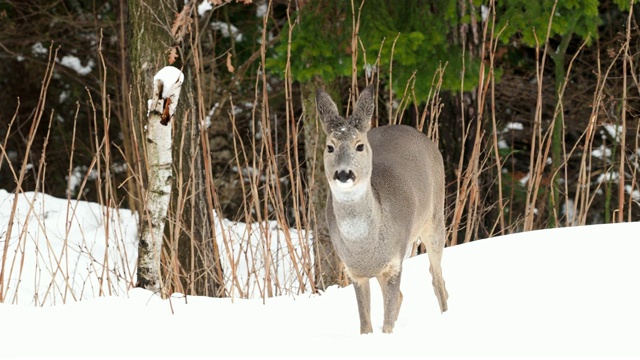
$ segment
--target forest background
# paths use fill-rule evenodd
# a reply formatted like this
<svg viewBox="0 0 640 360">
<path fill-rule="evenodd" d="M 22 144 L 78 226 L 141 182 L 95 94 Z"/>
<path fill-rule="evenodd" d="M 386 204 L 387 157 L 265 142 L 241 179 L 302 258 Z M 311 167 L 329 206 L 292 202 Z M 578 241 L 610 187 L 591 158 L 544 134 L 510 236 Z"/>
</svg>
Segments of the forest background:
<svg viewBox="0 0 640 360">
<path fill-rule="evenodd" d="M 417 127 L 438 142 L 446 162 L 448 246 L 503 234 L 554 227 L 640 220 L 639 33 L 634 1 L 477 1 L 473 0 L 403 1 L 364 0 L 288 1 L 55 0 L 0 2 L 0 140 L 0 189 L 18 193 L 38 191 L 62 198 L 84 200 L 135 212 L 145 223 L 147 171 L 144 138 L 147 101 L 151 96 L 153 74 L 166 65 L 174 65 L 186 74 L 178 110 L 174 120 L 174 186 L 163 247 L 163 292 L 223 296 L 239 289 L 240 296 L 250 296 L 237 271 L 256 271 L 237 265 L 253 256 L 249 245 L 235 255 L 232 235 L 217 231 L 216 223 L 229 220 L 248 224 L 247 237 L 256 236 L 267 255 L 259 259 L 266 270 L 258 295 L 265 297 L 286 293 L 292 288 L 316 291 L 346 280 L 327 236 L 324 221 L 324 203 L 327 191 L 321 162 L 324 141 L 315 112 L 314 90 L 324 86 L 348 114 L 360 88 L 374 82 L 377 92 L 376 125 L 402 123 Z M 284 243 L 295 270 L 295 288 L 280 279 L 270 242 Z M 230 257 L 231 270 L 222 267 L 220 257 Z M 281 230 L 282 238 L 270 238 L 273 226 Z M 1 268 L 7 265 L 5 250 Z"/>
</svg>

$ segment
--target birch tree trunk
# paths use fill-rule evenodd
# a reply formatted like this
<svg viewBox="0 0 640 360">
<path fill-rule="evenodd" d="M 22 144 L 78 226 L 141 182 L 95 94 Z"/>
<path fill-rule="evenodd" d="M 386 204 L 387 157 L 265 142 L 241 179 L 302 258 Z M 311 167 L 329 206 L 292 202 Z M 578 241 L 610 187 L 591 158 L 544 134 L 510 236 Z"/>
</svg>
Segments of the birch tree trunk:
<svg viewBox="0 0 640 360">
<path fill-rule="evenodd" d="M 139 217 L 140 239 L 138 256 L 137 285 L 156 292 L 161 290 L 161 282 L 160 256 L 162 248 L 167 204 L 155 208 L 148 200 L 154 200 L 162 192 L 171 193 L 170 188 L 157 189 L 153 192 L 151 182 L 158 181 L 155 186 L 161 186 L 162 180 L 166 181 L 171 172 L 171 165 L 157 176 L 162 178 L 153 180 L 150 176 L 151 159 L 147 156 L 154 156 L 155 150 L 148 149 L 148 144 L 156 148 L 158 144 L 146 143 L 147 137 L 153 132 L 171 132 L 171 126 L 160 126 L 158 115 L 149 111 L 149 100 L 154 98 L 154 74 L 166 64 L 166 51 L 172 44 L 173 40 L 169 32 L 164 29 L 172 22 L 173 13 L 163 0 L 128 0 L 128 21 L 130 28 L 128 43 L 131 84 L 130 99 L 132 117 L 131 132 L 123 134 L 134 144 L 138 158 L 128 160 L 137 175 L 132 178 L 137 182 L 136 188 L 142 189 L 142 195 L 137 206 Z M 152 215 L 163 212 L 163 215 Z"/>
<path fill-rule="evenodd" d="M 146 141 L 146 152 L 148 164 L 148 185 L 145 202 L 147 211 L 145 218 L 141 225 L 138 255 L 138 263 L 137 276 L 138 286 L 160 294 L 162 288 L 161 273 L 161 256 L 165 223 L 171 194 L 172 172 L 172 126 L 169 122 L 173 116 L 179 99 L 180 89 L 184 79 L 182 72 L 176 68 L 168 66 L 158 72 L 154 78 L 153 98 L 148 101 L 148 122 L 145 135 Z"/>
</svg>

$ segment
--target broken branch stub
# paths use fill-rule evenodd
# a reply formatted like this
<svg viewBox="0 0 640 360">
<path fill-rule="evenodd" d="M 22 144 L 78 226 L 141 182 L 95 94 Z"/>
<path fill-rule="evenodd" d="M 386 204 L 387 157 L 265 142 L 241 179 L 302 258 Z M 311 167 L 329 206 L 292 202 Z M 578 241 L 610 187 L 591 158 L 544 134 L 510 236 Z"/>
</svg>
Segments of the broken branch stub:
<svg viewBox="0 0 640 360">
<path fill-rule="evenodd" d="M 184 78 L 183 73 L 178 69 L 172 66 L 166 66 L 155 74 L 153 81 L 154 86 L 153 91 L 153 97 L 149 102 L 148 107 L 149 114 L 156 114 L 160 116 L 162 125 L 167 125 L 175 112 L 178 102 L 181 88 Z"/>
</svg>

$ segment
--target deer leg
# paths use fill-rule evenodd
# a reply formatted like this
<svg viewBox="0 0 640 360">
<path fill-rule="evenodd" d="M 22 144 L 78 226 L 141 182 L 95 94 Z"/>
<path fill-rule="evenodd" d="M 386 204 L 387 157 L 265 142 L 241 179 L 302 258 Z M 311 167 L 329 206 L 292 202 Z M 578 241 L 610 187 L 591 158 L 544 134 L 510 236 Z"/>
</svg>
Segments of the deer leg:
<svg viewBox="0 0 640 360">
<path fill-rule="evenodd" d="M 370 289 L 369 280 L 370 279 L 366 278 L 353 281 L 359 313 L 360 321 L 360 334 L 367 334 L 373 332 L 371 323 L 370 312 Z"/>
<path fill-rule="evenodd" d="M 432 276 L 432 283 L 435 294 L 438 300 L 441 312 L 447 311 L 448 307 L 447 303 L 448 297 L 448 293 L 445 286 L 445 282 L 442 275 L 441 262 L 445 240 L 445 236 L 444 219 L 435 220 L 434 224 L 429 224 L 423 228 L 421 235 L 421 240 L 426 246 L 430 264 L 429 270 Z"/>
<path fill-rule="evenodd" d="M 402 294 L 400 290 L 401 270 L 384 273 L 377 277 L 379 283 L 383 294 L 384 310 L 384 314 L 383 333 L 392 333 L 396 321 L 398 317 L 400 308 L 403 298 Z"/>
</svg>

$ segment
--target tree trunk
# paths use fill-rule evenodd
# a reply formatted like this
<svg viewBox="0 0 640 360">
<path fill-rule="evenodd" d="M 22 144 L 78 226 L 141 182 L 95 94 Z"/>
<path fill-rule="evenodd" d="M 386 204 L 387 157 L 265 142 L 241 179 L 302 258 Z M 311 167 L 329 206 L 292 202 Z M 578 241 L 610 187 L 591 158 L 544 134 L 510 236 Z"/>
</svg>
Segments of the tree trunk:
<svg viewBox="0 0 640 360">
<path fill-rule="evenodd" d="M 153 95 L 153 78 L 156 72 L 166 65 L 165 51 L 172 43 L 171 35 L 158 23 L 170 24 L 172 14 L 162 0 L 128 1 L 130 29 L 129 56 L 131 71 L 131 87 L 132 126 L 133 132 L 125 134 L 130 142 L 136 146 L 140 159 L 129 159 L 129 163 L 133 164 L 132 169 L 137 172 L 136 180 L 138 189 L 142 189 L 142 197 L 138 206 L 134 206 L 140 211 L 139 225 L 141 238 L 139 244 L 137 285 L 156 291 L 160 291 L 162 295 L 166 295 L 165 289 L 160 289 L 161 279 L 160 269 L 154 269 L 151 263 L 159 260 L 162 244 L 162 235 L 154 235 L 152 244 L 144 238 L 145 234 L 153 228 L 158 228 L 160 222 L 164 222 L 166 218 L 156 219 L 152 216 L 153 208 L 148 206 L 149 192 L 143 189 L 148 189 L 149 181 L 147 177 L 149 169 L 149 160 L 146 156 L 147 152 L 147 145 L 145 141 L 145 129 L 148 125 L 147 112 L 148 101 Z"/>
<path fill-rule="evenodd" d="M 323 155 L 326 136 L 317 116 L 315 96 L 316 90 L 320 85 L 318 81 L 312 81 L 301 86 L 302 99 L 303 105 L 304 130 L 307 188 L 312 211 L 309 217 L 314 238 L 313 242 L 315 261 L 315 282 L 318 289 L 325 289 L 332 285 L 339 284 L 344 285 L 348 282 L 342 271 L 342 264 L 335 251 L 329 235 L 325 214 L 326 201 L 328 193 L 328 186 L 324 171 Z"/>
<path fill-rule="evenodd" d="M 193 76 L 190 66 L 185 70 L 186 80 L 185 99 L 182 126 L 176 129 L 176 146 L 174 146 L 174 171 L 176 177 L 170 212 L 175 220 L 171 226 L 170 259 L 176 266 L 172 266 L 175 290 L 186 294 L 217 297 L 225 296 L 222 273 L 217 244 L 215 240 L 212 191 L 213 185 L 208 183 L 204 163 L 204 157 L 195 98 L 192 84 Z"/>
<path fill-rule="evenodd" d="M 172 163 L 172 124 L 169 123 L 175 111 L 184 77 L 181 71 L 174 67 L 168 66 L 158 72 L 154 78 L 153 98 L 148 103 L 148 121 L 146 135 L 146 153 L 149 166 L 148 185 L 145 195 L 145 202 L 147 210 L 145 218 L 141 223 L 138 258 L 137 282 L 139 286 L 157 293 L 161 293 L 161 256 L 164 230 L 171 193 Z"/>
<path fill-rule="evenodd" d="M 117 6 L 117 13 L 119 18 L 118 25 L 118 37 L 123 40 L 118 42 L 118 56 L 119 80 L 120 84 L 117 88 L 117 98 L 119 100 L 115 102 L 117 109 L 117 118 L 119 122 L 121 132 L 124 136 L 123 141 L 124 155 L 127 162 L 127 178 L 131 180 L 125 182 L 127 197 L 127 203 L 131 211 L 135 213 L 141 213 L 141 201 L 142 197 L 141 186 L 133 179 L 139 179 L 140 171 L 140 149 L 137 145 L 136 139 L 133 135 L 134 131 L 139 136 L 138 139 L 142 139 L 142 129 L 134 126 L 132 106 L 138 106 L 132 104 L 132 95 L 130 83 L 132 76 L 129 62 L 130 56 L 130 49 L 129 44 L 131 39 L 127 38 L 129 30 L 129 9 L 126 0 L 119 0 Z"/>
<path fill-rule="evenodd" d="M 559 178 L 559 170 L 564 164 L 564 155 L 563 151 L 564 137 L 564 119 L 562 106 L 561 106 L 553 124 L 551 153 L 552 151 L 551 183 L 549 189 L 550 193 L 549 200 L 549 210 L 547 227 L 554 228 L 559 226 L 560 197 L 561 189 Z M 560 44 L 556 50 L 550 57 L 554 61 L 555 77 L 555 90 L 556 104 L 560 104 L 562 100 L 561 95 L 565 81 L 566 73 L 565 63 L 566 51 L 572 37 L 572 32 L 569 32 L 563 36 Z"/>
<path fill-rule="evenodd" d="M 207 177 L 204 171 L 200 132 L 198 123 L 197 104 L 194 97 L 191 64 L 175 64 L 177 68 L 182 68 L 185 75 L 182 91 L 183 95 L 172 121 L 174 132 L 172 190 L 168 218 L 168 229 L 165 234 L 163 265 L 164 294 L 179 291 L 189 294 L 216 296 L 224 294 L 219 259 L 212 226 L 213 204 L 205 183 Z M 150 98 L 154 73 L 168 64 L 168 52 L 176 43 L 170 32 L 176 13 L 185 3 L 181 1 L 163 0 L 129 0 L 130 45 L 129 50 L 131 69 L 133 130 L 129 135 L 142 150 L 146 145 L 141 136 L 146 126 L 147 102 Z M 147 165 L 140 165 L 137 180 L 146 183 Z M 144 200 L 141 205 L 141 225 L 149 215 Z M 148 165 L 148 159 L 142 158 L 129 161 Z"/>
</svg>

